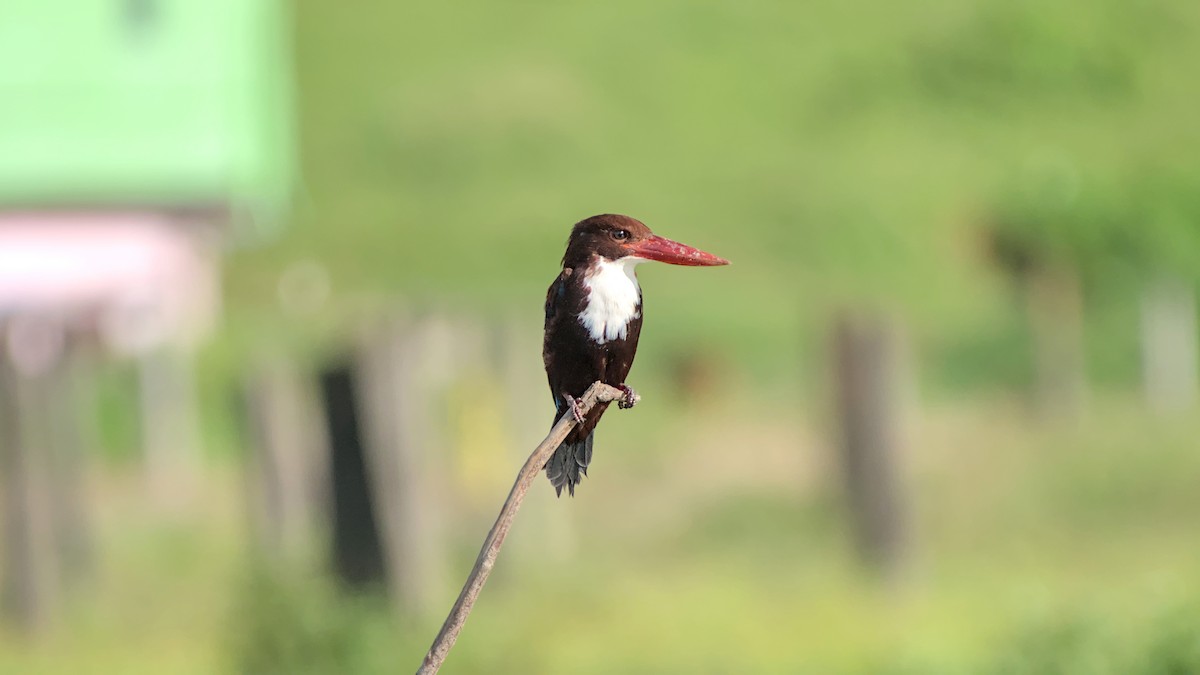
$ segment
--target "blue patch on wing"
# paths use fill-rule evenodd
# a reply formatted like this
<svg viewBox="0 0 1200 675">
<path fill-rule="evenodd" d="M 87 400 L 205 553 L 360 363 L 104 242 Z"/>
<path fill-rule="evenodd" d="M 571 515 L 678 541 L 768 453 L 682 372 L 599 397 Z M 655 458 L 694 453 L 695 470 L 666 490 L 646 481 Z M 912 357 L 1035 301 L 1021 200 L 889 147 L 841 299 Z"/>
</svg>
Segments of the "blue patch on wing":
<svg viewBox="0 0 1200 675">
<path fill-rule="evenodd" d="M 547 295 L 545 306 L 545 318 L 548 320 L 552 318 L 557 311 L 557 307 L 566 294 L 566 285 L 560 276 L 551 286 Z"/>
</svg>

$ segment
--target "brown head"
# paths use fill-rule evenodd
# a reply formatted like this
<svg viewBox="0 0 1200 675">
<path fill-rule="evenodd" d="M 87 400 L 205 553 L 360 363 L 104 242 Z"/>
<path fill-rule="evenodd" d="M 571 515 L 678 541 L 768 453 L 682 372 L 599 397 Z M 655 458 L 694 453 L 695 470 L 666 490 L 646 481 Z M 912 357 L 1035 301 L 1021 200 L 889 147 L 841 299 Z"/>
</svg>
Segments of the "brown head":
<svg viewBox="0 0 1200 675">
<path fill-rule="evenodd" d="M 563 260 L 563 267 L 574 267 L 584 265 L 595 255 L 613 261 L 629 258 L 658 261 L 670 264 L 689 266 L 706 266 L 727 265 L 728 261 L 706 252 L 653 234 L 645 224 L 628 216 L 613 214 L 604 214 L 588 218 L 576 224 L 571 233 Z"/>
</svg>

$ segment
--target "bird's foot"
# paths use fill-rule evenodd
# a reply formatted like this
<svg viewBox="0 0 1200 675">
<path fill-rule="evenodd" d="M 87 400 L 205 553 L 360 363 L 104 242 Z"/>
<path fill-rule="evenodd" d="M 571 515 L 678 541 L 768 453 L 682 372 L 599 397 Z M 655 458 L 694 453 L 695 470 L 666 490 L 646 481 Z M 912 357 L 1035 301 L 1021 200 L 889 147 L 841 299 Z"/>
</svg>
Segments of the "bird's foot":
<svg viewBox="0 0 1200 675">
<path fill-rule="evenodd" d="M 571 413 L 576 423 L 580 425 L 584 424 L 585 419 L 580 407 L 578 400 L 569 394 L 565 394 L 565 399 L 568 404 Z"/>
<path fill-rule="evenodd" d="M 618 400 L 618 407 L 621 409 L 628 409 L 634 407 L 640 400 L 640 395 L 629 386 L 623 384 L 618 387 L 623 393 L 622 398 Z"/>
</svg>

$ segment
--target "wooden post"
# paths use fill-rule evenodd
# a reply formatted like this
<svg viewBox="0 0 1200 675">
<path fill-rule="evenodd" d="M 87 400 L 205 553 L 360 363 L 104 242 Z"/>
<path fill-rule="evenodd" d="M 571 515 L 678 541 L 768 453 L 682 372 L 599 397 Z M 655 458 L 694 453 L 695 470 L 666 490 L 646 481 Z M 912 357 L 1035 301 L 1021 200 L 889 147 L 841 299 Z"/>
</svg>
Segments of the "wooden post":
<svg viewBox="0 0 1200 675">
<path fill-rule="evenodd" d="M 322 401 L 326 423 L 330 458 L 332 551 L 334 569 L 339 578 L 350 587 L 362 588 L 386 582 L 382 545 L 380 540 L 377 514 L 371 499 L 372 485 L 368 477 L 360 410 L 354 369 L 348 362 L 329 365 L 320 375 Z"/>
<path fill-rule="evenodd" d="M 1033 344 L 1035 375 L 1035 403 L 1038 414 L 1045 420 L 1070 420 L 1078 418 L 1083 409 L 1086 387 L 1085 363 L 1083 341 L 1083 296 L 1078 276 L 1066 266 L 1033 266 L 1026 277 L 1026 300 Z"/>
<path fill-rule="evenodd" d="M 0 324 L 0 332 L 5 349 L 0 350 L 0 489 L 4 503 L 3 564 L 3 582 L 0 586 L 0 608 L 5 618 L 26 632 L 38 632 L 49 624 L 57 603 L 59 574 L 57 553 L 53 530 L 51 496 L 47 466 L 50 420 L 43 404 L 46 372 L 54 366 L 59 354 L 46 353 L 45 349 L 54 336 L 43 331 L 36 321 L 19 317 L 7 325 Z"/>
<path fill-rule="evenodd" d="M 245 429 L 252 456 L 251 502 L 255 516 L 259 544 L 268 557 L 279 560 L 293 558 L 304 550 L 315 530 L 315 504 L 321 500 L 316 492 L 317 482 L 320 426 L 314 423 L 318 416 L 314 403 L 301 383 L 298 374 L 285 363 L 274 361 L 264 365 L 244 386 Z"/>
<path fill-rule="evenodd" d="M 1042 248 L 1009 228 L 997 227 L 985 230 L 992 259 L 1012 280 L 1019 293 L 1026 319 L 1033 359 L 1033 386 L 1031 398 L 1035 414 L 1044 421 L 1077 419 L 1083 410 L 1086 386 L 1083 322 L 1084 312 L 1082 287 L 1076 271 L 1067 263 L 1055 260 Z"/>
<path fill-rule="evenodd" d="M 1167 413 L 1189 410 L 1195 406 L 1200 386 L 1200 359 L 1198 353 L 1200 342 L 1197 331 L 1196 296 L 1194 288 L 1176 279 L 1157 279 L 1146 286 L 1141 299 L 1141 348 L 1144 390 L 1148 403 L 1154 411 Z"/>
<path fill-rule="evenodd" d="M 442 471 L 433 458 L 446 452 L 442 436 L 445 392 L 454 364 L 452 328 L 442 318 L 428 317 L 412 320 L 396 319 L 364 341 L 358 360 L 367 444 L 366 460 L 385 554 L 386 572 L 392 599 L 398 611 L 412 616 L 428 612 L 442 584 L 441 508 L 444 490 Z"/>
<path fill-rule="evenodd" d="M 160 347 L 141 356 L 138 361 L 140 414 L 146 475 L 151 498 L 159 507 L 172 511 L 182 508 L 193 498 L 198 487 L 200 466 L 198 421 L 192 367 L 192 355 L 171 347 Z"/>
<path fill-rule="evenodd" d="M 909 543 L 909 508 L 901 471 L 901 428 L 899 338 L 895 327 L 882 315 L 846 312 L 837 318 L 833 338 L 837 417 L 840 428 L 840 446 L 844 481 L 857 546 L 865 564 L 890 581 L 898 581 L 907 562 Z"/>
<path fill-rule="evenodd" d="M 90 573 L 93 562 L 93 547 L 85 475 L 87 445 L 81 421 L 84 406 L 80 394 L 81 380 L 86 374 L 87 358 L 82 343 L 68 335 L 62 355 L 55 367 L 46 373 L 46 383 L 39 406 L 47 415 L 46 423 L 49 436 L 47 448 L 48 472 L 51 491 L 51 517 L 64 580 L 68 583 L 84 578 Z"/>
</svg>

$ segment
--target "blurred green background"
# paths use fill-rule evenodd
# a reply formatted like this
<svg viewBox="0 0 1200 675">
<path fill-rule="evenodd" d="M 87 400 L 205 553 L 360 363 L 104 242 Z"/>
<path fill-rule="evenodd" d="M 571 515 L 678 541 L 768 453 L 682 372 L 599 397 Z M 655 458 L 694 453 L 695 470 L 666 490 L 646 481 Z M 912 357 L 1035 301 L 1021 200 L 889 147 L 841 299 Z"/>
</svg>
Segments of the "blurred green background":
<svg viewBox="0 0 1200 675">
<path fill-rule="evenodd" d="M 397 611 L 379 594 L 346 592 L 326 574 L 325 535 L 314 534 L 304 554 L 280 563 L 257 553 L 244 490 L 250 453 L 235 410 L 236 392 L 262 363 L 284 361 L 308 378 L 385 315 L 448 313 L 484 325 L 519 325 L 535 381 L 542 302 L 572 223 L 597 212 L 629 213 L 658 232 L 733 260 L 723 269 L 639 268 L 648 314 L 631 383 L 645 398 L 636 410 L 606 416 L 591 473 L 573 500 L 560 499 L 539 479 L 445 673 L 1200 673 L 1200 420 L 1195 394 L 1195 294 L 1200 274 L 1200 4 L 1178 0 L 887 2 L 335 3 L 298 0 L 287 6 L 299 157 L 295 198 L 278 234 L 233 238 L 224 260 L 222 321 L 194 356 L 204 462 L 195 499 L 169 515 L 150 508 L 139 484 L 135 379 L 126 363 L 105 363 L 90 387 L 95 455 L 88 464 L 96 571 L 65 598 L 57 625 L 38 636 L 0 632 L 0 673 L 382 673 L 415 668 L 449 607 L 517 467 L 553 414 L 540 388 L 515 407 L 533 422 L 516 421 L 503 395 L 526 395 L 502 375 L 462 375 L 429 407 L 447 429 L 439 506 L 444 564 L 423 611 Z M 899 363 L 873 381 L 893 390 L 890 522 L 904 531 L 879 560 L 859 552 L 852 480 L 846 479 L 837 328 L 847 316 L 876 317 Z M 279 297 L 298 268 L 320 297 L 298 309 Z M 1160 357 L 1149 326 L 1163 311 L 1176 329 Z M 1156 358 L 1185 383 L 1154 389 Z M 1159 288 L 1171 289 L 1166 310 L 1149 309 Z"/>
</svg>

